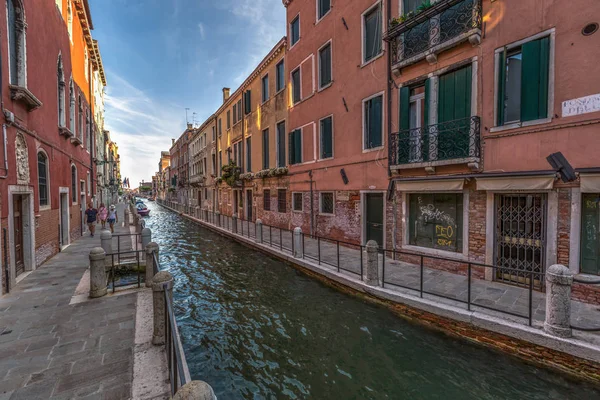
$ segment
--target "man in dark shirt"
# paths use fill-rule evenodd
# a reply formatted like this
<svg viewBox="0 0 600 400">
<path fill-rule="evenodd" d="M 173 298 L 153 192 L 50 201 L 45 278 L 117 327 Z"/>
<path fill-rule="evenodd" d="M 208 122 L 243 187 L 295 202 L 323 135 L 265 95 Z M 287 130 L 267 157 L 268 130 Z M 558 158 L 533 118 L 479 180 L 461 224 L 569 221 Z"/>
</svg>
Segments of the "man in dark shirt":
<svg viewBox="0 0 600 400">
<path fill-rule="evenodd" d="M 88 205 L 88 210 L 87 208 L 85 212 L 86 220 L 87 224 L 90 231 L 91 237 L 93 237 L 95 232 L 95 224 L 97 220 L 98 210 L 94 208 L 93 207 L 91 201 Z"/>
</svg>

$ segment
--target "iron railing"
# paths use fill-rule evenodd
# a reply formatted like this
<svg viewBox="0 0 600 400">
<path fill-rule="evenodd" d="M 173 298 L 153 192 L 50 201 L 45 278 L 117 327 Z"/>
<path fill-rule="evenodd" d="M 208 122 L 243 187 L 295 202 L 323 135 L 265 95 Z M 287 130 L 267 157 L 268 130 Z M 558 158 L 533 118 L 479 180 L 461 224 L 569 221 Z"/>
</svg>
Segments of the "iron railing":
<svg viewBox="0 0 600 400">
<path fill-rule="evenodd" d="M 442 0 L 431 7 L 414 15 L 405 15 L 406 20 L 400 23 L 393 22 L 384 37 L 385 40 L 391 42 L 391 64 L 402 66 L 409 65 L 425 58 L 427 54 L 435 53 L 468 40 L 471 35 L 481 32 L 482 23 L 481 0 Z"/>
<path fill-rule="evenodd" d="M 389 166 L 417 163 L 480 157 L 480 119 L 477 115 L 468 118 L 450 121 L 415 129 L 405 130 L 390 135 L 389 156 Z"/>
<path fill-rule="evenodd" d="M 140 253 L 144 252 L 141 250 L 130 250 L 128 251 L 119 251 L 116 253 L 105 254 L 111 259 L 111 264 L 109 269 L 109 273 L 107 277 L 107 286 L 111 283 L 113 293 L 120 287 L 129 287 L 133 284 L 129 282 L 118 284 L 116 282 L 117 269 L 124 268 L 128 269 L 135 264 L 136 269 L 135 272 L 137 278 L 136 281 L 137 287 L 140 289 L 143 275 L 141 271 L 141 260 Z M 130 261 L 135 261 L 135 263 L 121 264 L 121 257 L 126 255 L 133 256 L 133 257 Z M 118 260 L 115 265 L 115 255 Z"/>
</svg>

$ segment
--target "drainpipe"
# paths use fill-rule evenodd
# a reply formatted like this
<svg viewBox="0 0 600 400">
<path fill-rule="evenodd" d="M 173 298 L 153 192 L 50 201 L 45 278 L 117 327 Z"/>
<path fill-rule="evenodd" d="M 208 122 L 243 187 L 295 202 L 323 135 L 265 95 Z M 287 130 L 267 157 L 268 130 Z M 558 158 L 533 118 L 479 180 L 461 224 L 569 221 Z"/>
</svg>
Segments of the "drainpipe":
<svg viewBox="0 0 600 400">
<path fill-rule="evenodd" d="M 315 236 L 314 221 L 314 211 L 313 190 L 313 175 L 312 170 L 309 170 L 308 173 L 310 180 L 310 224 L 311 236 Z"/>
<path fill-rule="evenodd" d="M 4 122 L 2 125 L 3 142 L 4 152 L 4 164 L 5 174 L 0 177 L 0 179 L 7 179 L 9 172 L 8 168 L 7 151 L 7 136 L 6 125 Z M 2 64 L 2 58 L 0 53 L 0 103 L 2 114 L 4 114 L 3 89 Z M 1 34 L 0 37 L 1 39 Z"/>
<path fill-rule="evenodd" d="M 392 123 L 391 125 L 392 99 L 391 95 L 392 93 L 392 84 L 393 80 L 391 68 L 391 42 L 387 42 L 387 50 L 385 58 L 386 59 L 387 77 L 387 119 L 388 143 L 388 177 L 391 177 L 391 170 L 389 164 L 389 152 L 391 148 L 391 136 Z M 391 0 L 387 0 L 387 19 L 386 24 L 389 24 L 391 17 L 392 8 L 391 5 Z"/>
</svg>

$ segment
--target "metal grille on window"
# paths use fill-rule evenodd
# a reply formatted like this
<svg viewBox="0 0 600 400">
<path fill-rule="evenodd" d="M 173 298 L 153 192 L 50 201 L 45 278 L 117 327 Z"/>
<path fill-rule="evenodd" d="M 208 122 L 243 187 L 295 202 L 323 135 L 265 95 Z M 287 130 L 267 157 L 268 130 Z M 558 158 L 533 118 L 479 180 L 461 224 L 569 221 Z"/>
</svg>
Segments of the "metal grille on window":
<svg viewBox="0 0 600 400">
<path fill-rule="evenodd" d="M 270 190 L 264 190 L 263 195 L 263 209 L 266 211 L 270 211 Z"/>
<path fill-rule="evenodd" d="M 38 177 L 39 183 L 38 187 L 39 193 L 39 202 L 40 206 L 48 205 L 48 200 L 47 177 L 47 159 L 45 155 L 39 152 L 38 157 Z"/>
<path fill-rule="evenodd" d="M 303 199 L 303 197 L 302 193 L 294 193 L 293 196 L 293 210 L 296 211 L 302 211 L 303 207 L 302 203 Z"/>
<path fill-rule="evenodd" d="M 333 193 L 321 193 L 321 213 L 333 214 L 334 210 L 334 197 Z"/>
<path fill-rule="evenodd" d="M 533 286 L 537 288 L 543 287 L 546 231 L 546 200 L 544 194 L 508 194 L 496 196 L 496 261 L 498 268 L 496 275 L 497 280 L 528 287 L 533 276 Z M 502 267 L 511 269 L 503 271 Z"/>
<path fill-rule="evenodd" d="M 278 192 L 278 211 L 282 213 L 285 213 L 287 208 L 286 197 L 286 190 L 284 189 L 279 189 Z"/>
</svg>

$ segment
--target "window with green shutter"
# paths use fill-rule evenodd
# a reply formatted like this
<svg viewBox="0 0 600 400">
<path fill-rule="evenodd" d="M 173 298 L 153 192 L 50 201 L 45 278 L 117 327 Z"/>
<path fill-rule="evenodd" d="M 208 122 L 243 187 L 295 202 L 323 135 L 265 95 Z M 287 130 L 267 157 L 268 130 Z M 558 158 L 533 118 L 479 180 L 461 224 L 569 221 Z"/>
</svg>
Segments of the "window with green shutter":
<svg viewBox="0 0 600 400">
<path fill-rule="evenodd" d="M 294 104 L 300 102 L 301 100 L 301 81 L 300 70 L 299 68 L 292 72 L 292 100 Z"/>
<path fill-rule="evenodd" d="M 300 16 L 298 16 L 291 22 L 290 26 L 290 30 L 291 46 L 292 46 L 297 43 L 300 38 Z"/>
<path fill-rule="evenodd" d="M 319 50 L 319 88 L 322 88 L 330 84 L 332 80 L 332 68 L 331 47 L 330 43 L 325 46 Z"/>
<path fill-rule="evenodd" d="M 320 120 L 320 158 L 324 159 L 333 157 L 333 135 L 332 116 Z"/>
<path fill-rule="evenodd" d="M 252 171 L 252 167 L 251 154 L 252 154 L 251 147 L 251 137 L 248 137 L 246 140 L 246 172 L 250 172 Z"/>
<path fill-rule="evenodd" d="M 296 129 L 289 134 L 289 163 L 290 165 L 302 163 L 302 133 L 301 129 Z"/>
<path fill-rule="evenodd" d="M 516 47 L 506 47 L 499 53 L 498 70 L 498 85 L 497 126 L 508 124 L 548 118 L 549 53 L 550 49 L 550 36 L 530 41 Z"/>
<path fill-rule="evenodd" d="M 265 75 L 262 79 L 262 101 L 263 103 L 267 101 L 269 98 L 269 80 L 268 75 Z"/>
<path fill-rule="evenodd" d="M 285 84 L 284 69 L 284 62 L 282 59 L 276 66 L 276 91 L 278 92 L 283 89 Z"/>
<path fill-rule="evenodd" d="M 286 129 L 285 122 L 281 122 L 277 124 L 277 167 L 286 167 Z"/>
<path fill-rule="evenodd" d="M 381 3 L 379 3 L 365 14 L 363 16 L 363 30 L 364 34 L 363 41 L 363 62 L 367 62 L 380 54 L 382 50 L 382 26 L 381 7 Z"/>
<path fill-rule="evenodd" d="M 247 90 L 244 94 L 244 112 L 246 115 L 251 113 L 252 108 L 251 101 L 251 90 Z"/>
<path fill-rule="evenodd" d="M 379 95 L 364 102 L 364 108 L 363 112 L 364 122 L 364 149 L 370 149 L 382 146 L 383 132 L 383 96 Z"/>
<path fill-rule="evenodd" d="M 268 169 L 269 167 L 269 129 L 265 129 L 264 131 L 263 129 L 262 140 L 262 145 L 263 163 L 262 168 L 264 169 Z"/>
</svg>

